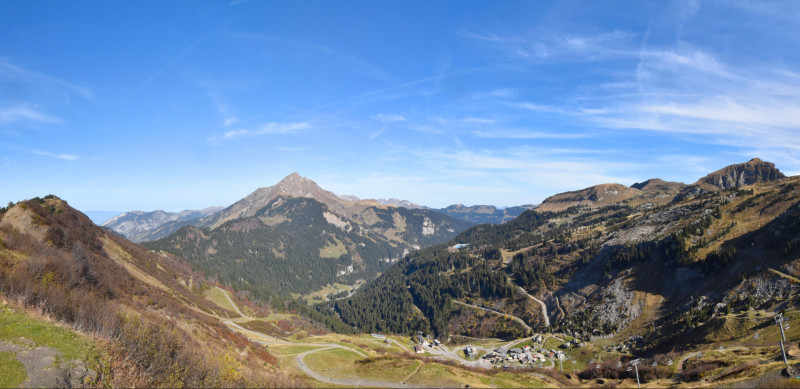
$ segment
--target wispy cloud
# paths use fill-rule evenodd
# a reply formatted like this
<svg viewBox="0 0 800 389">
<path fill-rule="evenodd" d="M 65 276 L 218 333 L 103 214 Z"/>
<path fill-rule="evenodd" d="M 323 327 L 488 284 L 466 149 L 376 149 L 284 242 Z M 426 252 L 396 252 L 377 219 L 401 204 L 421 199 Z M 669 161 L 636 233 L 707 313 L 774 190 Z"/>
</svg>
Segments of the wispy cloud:
<svg viewBox="0 0 800 389">
<path fill-rule="evenodd" d="M 94 98 L 94 92 L 88 88 L 69 82 L 63 80 L 59 78 L 24 68 L 0 59 L 0 78 L 7 78 L 25 82 L 26 84 L 41 86 L 47 89 L 64 91 L 76 94 L 83 98 L 88 99 Z"/>
<path fill-rule="evenodd" d="M 768 150 L 777 155 L 800 151 L 800 125 L 797 120 L 800 115 L 800 89 L 796 72 L 785 67 L 773 65 L 747 65 L 719 56 L 699 44 L 680 40 L 650 39 L 651 31 L 650 26 L 643 34 L 618 30 L 588 35 L 542 33 L 537 36 L 529 35 L 489 32 L 462 34 L 467 38 L 484 44 L 504 54 L 507 59 L 525 63 L 600 62 L 612 69 L 597 80 L 577 87 L 572 95 L 560 95 L 558 104 L 519 99 L 504 102 L 509 106 L 526 111 L 560 117 L 560 123 L 577 127 L 622 130 L 637 132 L 654 132 L 686 142 L 717 145 L 740 150 L 744 153 Z M 475 131 L 474 136 L 531 139 L 554 136 L 546 132 L 507 130 L 499 131 Z M 692 20 L 699 11 L 699 6 L 690 0 L 674 10 L 675 26 Z"/>
<path fill-rule="evenodd" d="M 223 89 L 216 82 L 202 81 L 195 81 L 199 86 L 205 90 L 214 107 L 223 119 L 222 124 L 225 127 L 229 127 L 239 122 L 239 117 L 232 112 L 233 110 L 230 105 L 223 96 Z"/>
<path fill-rule="evenodd" d="M 311 149 L 311 147 L 309 146 L 303 146 L 299 147 L 275 147 L 275 150 L 279 151 L 292 152 L 301 151 L 305 151 Z"/>
<path fill-rule="evenodd" d="M 614 56 L 625 55 L 630 56 L 636 54 L 628 48 L 629 42 L 639 34 L 632 32 L 616 30 L 592 35 L 581 35 L 566 33 L 562 34 L 551 31 L 543 32 L 539 31 L 526 34 L 502 33 L 487 31 L 480 32 L 464 31 L 461 35 L 472 40 L 486 44 L 498 50 L 510 58 L 536 62 L 549 61 L 596 60 Z"/>
<path fill-rule="evenodd" d="M 62 160 L 71 161 L 81 159 L 81 156 L 73 154 L 61 153 L 56 153 L 44 151 L 36 149 L 32 149 L 10 145 L 2 144 L 0 146 L 4 147 L 8 149 L 20 151 L 27 153 L 48 157 Z M 8 161 L 8 157 L 4 160 Z"/>
<path fill-rule="evenodd" d="M 279 45 L 288 46 L 308 52 L 318 53 L 348 64 L 362 75 L 392 84 L 398 82 L 398 79 L 385 71 L 361 58 L 339 49 L 314 42 L 296 40 L 272 34 L 247 32 L 238 32 L 236 33 L 228 33 L 227 36 L 238 39 L 252 39 Z"/>
<path fill-rule="evenodd" d="M 491 124 L 496 123 L 494 119 L 485 118 L 473 117 L 470 117 L 462 119 L 462 122 L 466 123 L 475 124 Z"/>
<path fill-rule="evenodd" d="M 376 138 L 382 134 L 387 128 L 388 130 L 388 126 L 383 126 L 375 132 L 369 136 L 369 139 L 372 140 Z"/>
<path fill-rule="evenodd" d="M 227 131 L 220 137 L 213 137 L 208 139 L 208 143 L 217 144 L 223 140 L 231 140 L 240 138 L 264 135 L 297 133 L 308 129 L 313 128 L 308 122 L 280 123 L 270 122 L 262 125 L 257 129 L 254 130 L 243 128 Z"/>
<path fill-rule="evenodd" d="M 31 121 L 45 123 L 60 123 L 61 119 L 45 114 L 38 110 L 27 106 L 21 105 L 5 108 L 0 108 L 0 125 L 20 121 Z"/>
<path fill-rule="evenodd" d="M 72 154 L 65 154 L 53 153 L 44 151 L 36 150 L 31 150 L 32 153 L 39 155 L 58 159 L 62 160 L 71 161 L 76 160 L 80 158 L 80 156 Z"/>
<path fill-rule="evenodd" d="M 380 113 L 378 114 L 373 116 L 372 119 L 380 121 L 385 123 L 398 122 L 407 121 L 408 119 L 398 114 L 386 114 Z"/>
<path fill-rule="evenodd" d="M 211 30 L 201 35 L 173 57 L 163 66 L 144 80 L 135 93 L 137 94 L 143 90 L 150 84 L 164 73 L 175 65 L 180 59 L 200 45 L 205 40 L 216 33 L 216 30 Z"/>
<path fill-rule="evenodd" d="M 474 131 L 473 135 L 480 138 L 499 139 L 573 139 L 586 138 L 591 136 L 591 134 L 583 133 L 569 133 L 547 132 L 524 130 L 510 130 L 500 129 L 502 130 L 490 131 Z"/>
<path fill-rule="evenodd" d="M 641 164 L 619 161 L 612 158 L 589 158 L 579 153 L 573 155 L 544 152 L 533 149 L 510 149 L 501 151 L 497 150 L 483 152 L 467 150 L 426 150 L 410 149 L 406 151 L 420 159 L 421 163 L 437 171 L 435 176 L 444 177 L 458 177 L 459 181 L 484 180 L 503 182 L 509 185 L 521 184 L 527 188 L 531 182 L 536 182 L 537 189 L 525 202 L 540 201 L 547 195 L 564 191 L 579 189 L 601 183 L 631 183 L 638 179 L 635 172 L 641 168 Z"/>
</svg>

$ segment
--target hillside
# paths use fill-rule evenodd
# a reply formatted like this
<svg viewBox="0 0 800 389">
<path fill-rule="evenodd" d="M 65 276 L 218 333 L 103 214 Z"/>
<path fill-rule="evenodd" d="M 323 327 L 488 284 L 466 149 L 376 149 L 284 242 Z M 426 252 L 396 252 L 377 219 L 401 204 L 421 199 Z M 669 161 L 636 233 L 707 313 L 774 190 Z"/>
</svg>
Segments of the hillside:
<svg viewBox="0 0 800 389">
<path fill-rule="evenodd" d="M 767 268 L 795 277 L 800 263 L 800 177 L 783 178 L 782 174 L 770 173 L 760 179 L 737 180 L 746 185 L 718 189 L 689 198 L 647 197 L 651 193 L 676 193 L 683 186 L 650 180 L 633 189 L 617 184 L 603 185 L 551 197 L 535 210 L 525 212 L 512 221 L 499 225 L 481 225 L 469 228 L 449 243 L 414 252 L 348 299 L 326 304 L 340 314 L 344 321 L 368 331 L 431 331 L 440 336 L 453 335 L 512 338 L 547 328 L 585 339 L 628 332 L 647 333 L 649 349 L 682 348 L 702 343 L 708 325 L 729 310 L 741 312 L 750 308 L 772 310 L 796 306 L 800 288 Z M 507 316 L 481 313 L 478 308 L 502 313 Z M 450 246 L 465 242 L 471 245 L 457 250 Z M 738 165 L 720 171 L 736 171 Z M 639 331 L 647 326 L 657 331 Z"/>
<path fill-rule="evenodd" d="M 78 385 L 124 387 L 292 386 L 298 384 L 273 367 L 274 360 L 266 350 L 252 344 L 223 325 L 220 318 L 229 316 L 228 310 L 203 297 L 203 290 L 208 289 L 208 281 L 192 271 L 186 262 L 172 256 L 155 254 L 95 225 L 85 216 L 54 195 L 17 203 L 0 211 L 0 291 L 3 307 L 0 346 L 21 362 L 26 372 L 19 370 L 12 377 L 28 377 L 32 386 L 55 386 Z M 27 355 L 38 353 L 42 366 L 30 365 Z M 49 367 L 46 361 L 56 359 L 55 367 Z M 0 365 L 5 368 L 16 364 L 3 361 Z"/>
<path fill-rule="evenodd" d="M 640 183 L 635 183 L 629 187 L 621 184 L 601 184 L 580 190 L 567 192 L 551 196 L 546 199 L 536 208 L 537 212 L 560 212 L 575 206 L 595 209 L 618 204 L 625 204 L 629 206 L 637 206 L 645 204 L 662 205 L 670 202 L 688 186 L 682 183 L 665 181 L 657 178 L 653 178 Z"/>
<path fill-rule="evenodd" d="M 468 223 L 425 209 L 409 209 L 381 204 L 368 200 L 345 200 L 320 188 L 311 180 L 292 174 L 274 186 L 257 190 L 224 210 L 198 220 L 195 225 L 183 228 L 168 237 L 144 244 L 149 248 L 180 255 L 206 273 L 235 288 L 248 290 L 265 300 L 273 296 L 289 294 L 307 294 L 336 283 L 352 285 L 360 280 L 369 280 L 411 251 L 449 240 L 468 227 Z"/>
<path fill-rule="evenodd" d="M 461 204 L 457 204 L 440 209 L 436 209 L 437 212 L 443 213 L 455 218 L 467 221 L 476 224 L 490 223 L 495 224 L 507 222 L 518 216 L 525 211 L 536 207 L 533 205 L 526 205 L 510 207 L 500 209 L 491 205 L 481 205 L 465 206 Z"/>
</svg>

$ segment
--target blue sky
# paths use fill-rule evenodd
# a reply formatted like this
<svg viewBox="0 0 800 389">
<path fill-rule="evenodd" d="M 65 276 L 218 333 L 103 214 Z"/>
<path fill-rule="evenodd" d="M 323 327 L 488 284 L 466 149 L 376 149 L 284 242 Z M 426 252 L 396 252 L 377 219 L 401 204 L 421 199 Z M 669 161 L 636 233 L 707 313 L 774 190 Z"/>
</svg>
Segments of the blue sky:
<svg viewBox="0 0 800 389">
<path fill-rule="evenodd" d="M 124 2 L 0 1 L 0 199 L 3 203 L 53 193 L 82 210 L 175 210 L 230 204 L 259 187 L 270 186 L 294 170 L 334 192 L 368 198 L 396 197 L 435 207 L 456 203 L 510 205 L 537 203 L 552 194 L 607 182 L 632 183 L 654 177 L 690 183 L 718 168 L 757 157 L 774 162 L 788 175 L 800 173 L 800 3 L 749 1 L 513 2 L 237 1 L 229 2 Z"/>
</svg>

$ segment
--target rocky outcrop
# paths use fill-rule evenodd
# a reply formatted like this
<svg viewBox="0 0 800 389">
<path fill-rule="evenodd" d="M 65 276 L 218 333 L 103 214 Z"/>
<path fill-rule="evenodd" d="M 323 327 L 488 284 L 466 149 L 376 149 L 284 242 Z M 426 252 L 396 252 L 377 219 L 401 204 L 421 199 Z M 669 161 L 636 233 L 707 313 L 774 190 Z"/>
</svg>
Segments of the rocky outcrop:
<svg viewBox="0 0 800 389">
<path fill-rule="evenodd" d="M 685 188 L 675 199 L 680 200 L 712 191 L 723 190 L 761 183 L 773 181 L 787 177 L 776 168 L 774 163 L 766 162 L 755 158 L 745 163 L 731 165 L 716 171 L 702 178 L 693 184 Z"/>
</svg>

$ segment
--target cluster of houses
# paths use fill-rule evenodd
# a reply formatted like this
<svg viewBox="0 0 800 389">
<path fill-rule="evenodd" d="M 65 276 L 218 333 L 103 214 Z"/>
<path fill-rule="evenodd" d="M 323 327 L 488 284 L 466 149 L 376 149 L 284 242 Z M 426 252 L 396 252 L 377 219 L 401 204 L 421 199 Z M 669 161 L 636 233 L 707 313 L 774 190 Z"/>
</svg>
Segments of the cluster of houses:
<svg viewBox="0 0 800 389">
<path fill-rule="evenodd" d="M 437 347 L 441 345 L 441 342 L 435 339 L 434 338 L 433 343 L 429 342 L 427 338 L 421 333 L 418 333 L 418 335 L 411 339 L 416 343 L 413 348 L 416 353 L 425 353 L 425 347 Z"/>
<path fill-rule="evenodd" d="M 483 356 L 483 358 L 494 364 L 505 364 L 509 362 L 516 361 L 522 364 L 528 364 L 541 363 L 548 360 L 566 359 L 564 352 L 560 350 L 546 350 L 548 349 L 535 350 L 530 346 L 524 346 L 520 348 L 513 348 L 509 350 L 501 347 Z"/>
</svg>

